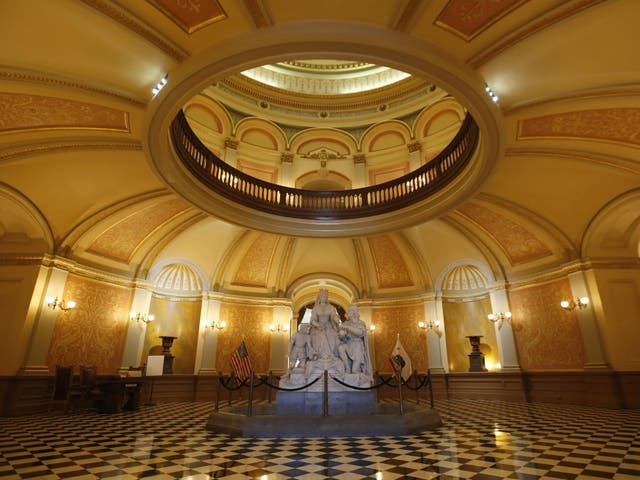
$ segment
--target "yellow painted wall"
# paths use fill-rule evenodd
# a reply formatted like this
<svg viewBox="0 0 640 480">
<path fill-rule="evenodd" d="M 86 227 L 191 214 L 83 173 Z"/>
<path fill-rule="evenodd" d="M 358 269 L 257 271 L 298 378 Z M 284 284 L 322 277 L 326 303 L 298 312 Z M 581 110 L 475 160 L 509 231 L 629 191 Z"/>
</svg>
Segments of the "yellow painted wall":
<svg viewBox="0 0 640 480">
<path fill-rule="evenodd" d="M 145 363 L 150 352 L 157 356 L 162 350 L 162 340 L 158 337 L 161 335 L 177 337 L 174 341 L 170 351 L 174 357 L 173 374 L 193 374 L 195 369 L 195 360 L 201 310 L 201 300 L 194 301 L 169 299 L 157 297 L 152 297 L 149 313 L 155 315 L 155 320 L 147 324 L 142 352 L 141 364 Z"/>
<path fill-rule="evenodd" d="M 444 321 L 446 333 L 446 340 L 449 368 L 451 372 L 469 372 L 469 360 L 468 355 L 472 349 L 467 335 L 482 335 L 480 349 L 485 356 L 485 363 L 488 368 L 499 362 L 499 354 L 494 324 L 486 318 L 491 311 L 491 301 L 487 298 L 469 302 L 453 302 L 443 301 L 443 307 Z"/>
<path fill-rule="evenodd" d="M 640 371 L 640 349 L 638 344 L 640 340 L 640 269 L 608 269 L 606 270 L 595 270 L 588 275 L 590 291 L 595 291 L 593 287 L 597 288 L 600 297 L 591 295 L 591 304 L 589 308 L 593 308 L 597 319 L 598 327 L 609 364 L 613 369 L 623 371 Z"/>
<path fill-rule="evenodd" d="M 1 266 L 0 271 L 0 332 L 0 352 L 3 360 L 0 364 L 0 375 L 15 375 L 22 366 L 29 349 L 36 313 L 29 315 L 30 303 L 41 267 L 37 266 Z"/>
</svg>

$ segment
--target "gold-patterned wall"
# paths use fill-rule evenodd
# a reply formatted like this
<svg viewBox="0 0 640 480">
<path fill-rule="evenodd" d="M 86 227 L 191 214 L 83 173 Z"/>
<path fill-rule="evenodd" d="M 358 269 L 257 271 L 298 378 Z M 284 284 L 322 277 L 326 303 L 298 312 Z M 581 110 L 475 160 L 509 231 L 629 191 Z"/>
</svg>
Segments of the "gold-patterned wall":
<svg viewBox="0 0 640 480">
<path fill-rule="evenodd" d="M 148 355 L 153 347 L 153 354 L 157 355 L 161 350 L 162 341 L 159 337 L 160 335 L 177 337 L 174 341 L 170 352 L 174 356 L 173 373 L 178 374 L 194 374 L 201 308 L 201 300 L 192 301 L 171 299 L 158 297 L 152 297 L 149 312 L 155 316 L 155 320 L 147 324 L 142 354 L 141 364 L 146 363 Z"/>
<path fill-rule="evenodd" d="M 243 339 L 248 350 L 253 370 L 257 373 L 265 373 L 269 371 L 271 334 L 268 329 L 269 325 L 273 323 L 273 309 L 269 307 L 252 306 L 222 303 L 220 310 L 220 321 L 227 321 L 227 327 L 218 332 L 215 369 L 226 374 L 231 373 L 231 355 Z"/>
<path fill-rule="evenodd" d="M 552 254 L 550 249 L 526 227 L 488 208 L 472 202 L 469 202 L 458 208 L 459 212 L 483 228 L 500 245 L 512 264 L 516 264 L 535 260 Z"/>
<path fill-rule="evenodd" d="M 65 285 L 63 299 L 76 301 L 77 305 L 75 309 L 57 314 L 53 335 L 46 361 L 51 373 L 55 372 L 55 365 L 96 366 L 100 374 L 115 374 L 120 366 L 127 328 L 131 298 L 130 289 L 88 279 L 69 274 Z"/>
<path fill-rule="evenodd" d="M 559 307 L 560 300 L 573 298 L 568 278 L 544 284 L 520 289 L 510 292 L 510 300 L 513 316 L 512 321 L 520 364 L 523 370 L 583 369 L 585 362 L 585 355 L 582 337 L 576 313 L 563 310 Z"/>
<path fill-rule="evenodd" d="M 123 261 L 128 261 L 142 241 L 156 229 L 175 216 L 189 208 L 188 204 L 178 198 L 161 202 L 136 211 L 136 212 L 113 225 L 102 233 L 89 247 L 88 251 L 101 255 Z"/>
<path fill-rule="evenodd" d="M 394 349 L 399 333 L 401 342 L 411 360 L 413 369 L 423 374 L 429 368 L 428 359 L 426 332 L 418 327 L 418 323 L 424 320 L 424 307 L 421 305 L 400 306 L 373 308 L 371 312 L 372 324 L 376 326 L 376 331 L 369 338 L 374 344 L 375 359 L 372 359 L 373 369 L 382 372 L 391 372 L 389 359 Z"/>
<path fill-rule="evenodd" d="M 375 268 L 377 281 L 379 288 L 388 288 L 410 286 L 413 284 L 409 271 L 400 251 L 390 236 L 384 235 L 383 236 L 369 237 L 368 241 Z"/>
<path fill-rule="evenodd" d="M 443 312 L 446 335 L 447 354 L 450 372 L 467 372 L 469 368 L 469 360 L 468 355 L 471 351 L 471 346 L 467 336 L 474 335 L 482 335 L 480 349 L 485 356 L 485 364 L 489 367 L 499 362 L 499 352 L 493 323 L 486 318 L 491 311 L 491 304 L 489 298 L 467 302 L 443 302 Z"/>
<path fill-rule="evenodd" d="M 244 285 L 266 287 L 267 285 L 269 271 L 279 236 L 276 235 L 263 233 L 258 236 L 247 251 L 244 256 L 235 275 L 232 283 L 238 285 Z"/>
</svg>

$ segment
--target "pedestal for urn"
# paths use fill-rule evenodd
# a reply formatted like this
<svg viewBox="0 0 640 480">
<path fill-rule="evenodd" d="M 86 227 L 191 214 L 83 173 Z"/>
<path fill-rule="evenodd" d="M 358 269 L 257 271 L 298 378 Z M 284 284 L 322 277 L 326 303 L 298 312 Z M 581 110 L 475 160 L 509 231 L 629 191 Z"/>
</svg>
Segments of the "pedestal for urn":
<svg viewBox="0 0 640 480">
<path fill-rule="evenodd" d="M 173 374 L 173 361 L 175 357 L 171 354 L 170 350 L 172 346 L 173 342 L 177 337 L 171 336 L 160 336 L 162 343 L 162 353 L 164 356 L 163 370 L 163 374 Z"/>
<path fill-rule="evenodd" d="M 472 347 L 472 350 L 470 354 L 468 354 L 470 366 L 469 367 L 469 372 L 486 372 L 485 361 L 484 354 L 480 350 L 480 340 L 483 336 L 466 336 L 469 340 Z"/>
</svg>

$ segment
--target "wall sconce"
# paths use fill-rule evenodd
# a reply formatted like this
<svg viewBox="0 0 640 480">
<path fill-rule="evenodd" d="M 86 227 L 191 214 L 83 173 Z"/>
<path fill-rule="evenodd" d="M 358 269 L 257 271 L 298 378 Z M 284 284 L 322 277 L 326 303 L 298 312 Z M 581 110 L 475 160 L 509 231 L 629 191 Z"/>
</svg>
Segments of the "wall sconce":
<svg viewBox="0 0 640 480">
<path fill-rule="evenodd" d="M 375 333 L 376 327 L 376 326 L 372 324 L 372 325 L 369 326 L 369 329 L 371 333 Z"/>
<path fill-rule="evenodd" d="M 498 322 L 498 327 L 499 329 L 502 325 L 504 321 L 509 321 L 512 317 L 512 313 L 509 311 L 505 311 L 507 312 L 491 313 L 487 315 L 488 320 L 489 320 L 494 323 Z"/>
<path fill-rule="evenodd" d="M 45 299 L 47 306 L 53 310 L 59 309 L 65 312 L 72 309 L 76 306 L 76 301 L 69 301 L 59 300 L 57 296 L 47 296 Z"/>
<path fill-rule="evenodd" d="M 579 309 L 583 309 L 587 307 L 589 302 L 589 297 L 581 297 L 576 299 L 576 301 L 572 300 L 564 300 L 559 303 L 561 307 L 566 310 L 571 311 L 577 308 Z"/>
<path fill-rule="evenodd" d="M 268 328 L 273 333 L 278 332 L 278 333 L 282 332 L 284 333 L 289 331 L 289 330 L 288 326 L 283 326 L 280 324 L 275 325 L 271 324 Z"/>
<path fill-rule="evenodd" d="M 426 323 L 422 321 L 418 323 L 419 328 L 426 330 L 430 330 L 433 331 L 439 335 L 440 335 L 439 327 L 440 323 L 437 319 L 434 323 L 434 321 L 430 321 Z"/>
<path fill-rule="evenodd" d="M 133 312 L 133 310 L 130 314 L 130 318 L 133 320 L 147 324 L 155 319 L 154 315 L 151 314 L 147 315 L 143 314 L 139 312 Z"/>
<path fill-rule="evenodd" d="M 220 330 L 223 329 L 227 326 L 227 322 L 225 321 L 212 321 L 212 323 L 210 325 L 206 325 L 205 328 L 216 329 Z"/>
</svg>

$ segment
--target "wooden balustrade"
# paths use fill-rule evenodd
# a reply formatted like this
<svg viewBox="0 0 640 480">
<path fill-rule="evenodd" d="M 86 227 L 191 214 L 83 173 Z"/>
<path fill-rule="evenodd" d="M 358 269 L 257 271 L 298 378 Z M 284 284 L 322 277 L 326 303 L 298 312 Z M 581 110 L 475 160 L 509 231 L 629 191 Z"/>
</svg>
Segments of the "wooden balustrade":
<svg viewBox="0 0 640 480">
<path fill-rule="evenodd" d="M 424 199 L 441 189 L 453 179 L 468 163 L 473 156 L 479 138 L 479 128 L 468 113 L 456 137 L 439 155 L 421 167 L 401 177 L 382 184 L 363 188 L 339 191 L 316 191 L 291 188 L 259 180 L 232 167 L 210 152 L 192 131 L 183 113 L 179 112 L 172 123 L 171 137 L 176 154 L 192 174 L 213 191 L 231 200 L 258 210 L 279 215 L 305 219 L 332 220 L 365 217 L 394 211 Z"/>
</svg>

